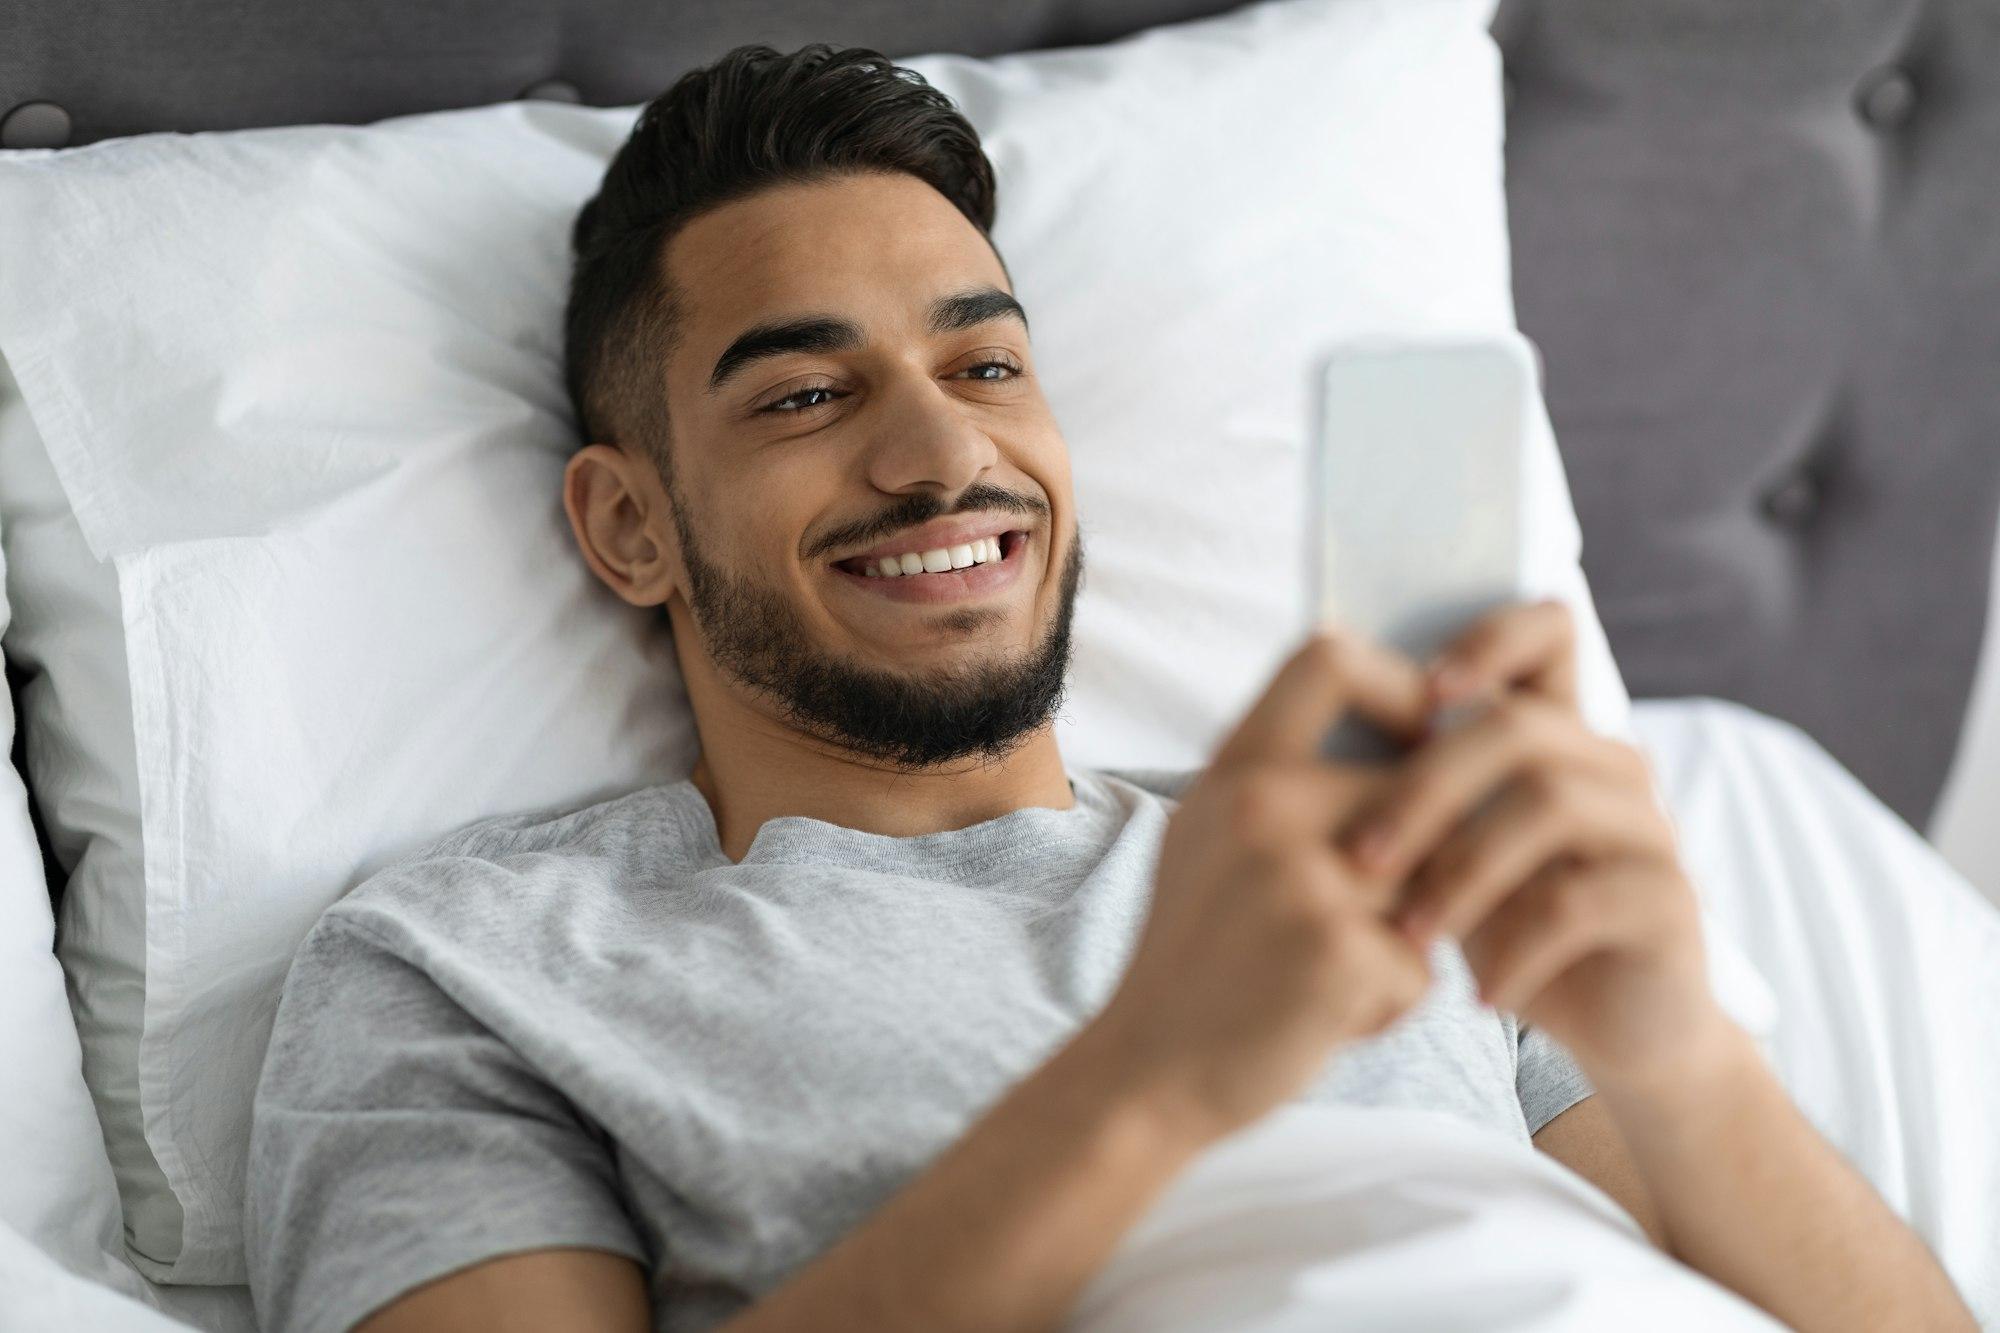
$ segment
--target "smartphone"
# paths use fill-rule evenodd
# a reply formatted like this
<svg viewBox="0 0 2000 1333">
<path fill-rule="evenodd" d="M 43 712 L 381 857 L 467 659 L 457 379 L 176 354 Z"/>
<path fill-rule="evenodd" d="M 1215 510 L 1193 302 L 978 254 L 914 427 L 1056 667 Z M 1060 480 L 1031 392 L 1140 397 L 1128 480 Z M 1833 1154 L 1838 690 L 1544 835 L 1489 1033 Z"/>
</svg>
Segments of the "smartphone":
<svg viewBox="0 0 2000 1333">
<path fill-rule="evenodd" d="M 1321 357 L 1312 371 L 1311 523 L 1310 619 L 1344 624 L 1423 663 L 1484 612 L 1521 597 L 1523 473 L 1538 362 L 1529 340 L 1518 334 L 1451 343 L 1368 343 L 1341 347 Z M 1330 731 L 1321 748 L 1326 757 L 1356 762 L 1392 759 L 1402 747 L 1359 717 L 1348 717 Z"/>
</svg>

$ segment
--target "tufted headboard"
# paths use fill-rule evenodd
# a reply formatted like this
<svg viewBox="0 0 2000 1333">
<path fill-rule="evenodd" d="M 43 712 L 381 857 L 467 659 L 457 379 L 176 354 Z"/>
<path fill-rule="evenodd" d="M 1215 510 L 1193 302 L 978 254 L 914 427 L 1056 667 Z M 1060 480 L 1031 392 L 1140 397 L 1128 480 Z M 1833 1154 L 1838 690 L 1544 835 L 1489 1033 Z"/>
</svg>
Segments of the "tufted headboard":
<svg viewBox="0 0 2000 1333">
<path fill-rule="evenodd" d="M 1980 648 L 2000 488 L 2000 0 L 1502 0 L 1495 26 L 1510 70 L 1509 179 L 1520 320 L 1546 353 L 1549 397 L 1585 534 L 1585 562 L 1613 648 L 1635 696 L 1718 694 L 1800 723 L 1912 823 L 1926 823 L 1953 757 Z M 424 4 L 103 0 L 9 0 L 0 35 L 0 146 L 59 146 L 148 131 L 352 121 L 536 95 L 620 106 L 649 99 L 682 71 L 744 41 L 856 43 L 899 55 L 950 49 L 979 54 L 1090 42 L 1231 7 L 1232 0 L 1020 0 L 984 7 L 899 0 L 427 0 Z"/>
<path fill-rule="evenodd" d="M 1910 822 L 1924 827 L 1954 755 L 1980 650 L 2000 488 L 2000 0 L 1529 0 L 1504 4 L 1496 27 L 1510 67 L 1509 189 L 1519 321 L 1546 352 L 1549 399 L 1584 531 L 1584 561 L 1614 653 L 1635 697 L 1711 693 L 1800 723 Z"/>
</svg>

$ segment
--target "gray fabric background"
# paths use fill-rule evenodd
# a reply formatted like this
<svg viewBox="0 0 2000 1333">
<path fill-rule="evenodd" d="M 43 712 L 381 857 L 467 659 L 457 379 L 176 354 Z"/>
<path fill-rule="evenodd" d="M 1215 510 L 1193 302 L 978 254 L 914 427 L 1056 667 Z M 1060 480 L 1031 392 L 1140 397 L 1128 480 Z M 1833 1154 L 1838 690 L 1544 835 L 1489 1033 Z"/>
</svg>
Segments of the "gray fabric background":
<svg viewBox="0 0 2000 1333">
<path fill-rule="evenodd" d="M 2000 475 L 2000 0 L 1504 0 L 1496 25 L 1511 69 L 1510 184 L 1520 320 L 1546 353 L 1550 400 L 1585 532 L 1585 562 L 1613 648 L 1636 697 L 1713 693 L 1800 723 L 1913 824 L 1927 823 L 1953 755 L 1981 643 Z M 993 6 L 886 0 L 555 0 L 306 3 L 302 0 L 8 0 L 0 14 L 0 145 L 54 145 L 139 132 L 372 119 L 535 94 L 616 106 L 648 99 L 681 72 L 742 41 L 866 43 L 898 56 L 951 48 L 980 54 L 1093 41 L 1230 7 L 1226 0 L 1016 0 Z"/>
</svg>

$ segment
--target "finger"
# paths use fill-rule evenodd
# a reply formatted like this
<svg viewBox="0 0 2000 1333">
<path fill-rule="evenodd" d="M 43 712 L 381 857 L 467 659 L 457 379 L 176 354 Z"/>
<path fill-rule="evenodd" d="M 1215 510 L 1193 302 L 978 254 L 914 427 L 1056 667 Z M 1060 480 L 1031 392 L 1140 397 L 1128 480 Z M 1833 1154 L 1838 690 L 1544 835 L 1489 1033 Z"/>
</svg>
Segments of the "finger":
<svg viewBox="0 0 2000 1333">
<path fill-rule="evenodd" d="M 1304 846 L 1317 846 L 1332 856 L 1338 868 L 1343 901 L 1379 919 L 1397 900 L 1400 884 L 1362 871 L 1339 845 L 1338 834 L 1349 813 L 1381 779 L 1376 774 L 1314 760 L 1268 762 L 1246 769 L 1211 769 L 1197 780 L 1202 783 L 1227 783 L 1226 815 L 1230 836 L 1245 847 L 1276 852 L 1292 851 Z"/>
<path fill-rule="evenodd" d="M 1348 952 L 1341 962 L 1351 976 L 1369 978 L 1367 1000 L 1356 1008 L 1349 1034 L 1357 1037 L 1376 1036 L 1420 1004 L 1430 990 L 1432 979 L 1428 951 L 1419 949 L 1373 920 L 1358 920 L 1345 941 Z"/>
<path fill-rule="evenodd" d="M 1323 626 L 1282 664 L 1265 690 L 1218 749 L 1210 766 L 1230 767 L 1258 760 L 1281 758 L 1316 758 L 1325 731 L 1350 707 L 1377 722 L 1397 736 L 1412 739 L 1421 735 L 1428 716 L 1428 698 L 1421 669 L 1404 655 L 1345 630 Z"/>
<path fill-rule="evenodd" d="M 1391 919 L 1414 944 L 1426 945 L 1439 934 L 1461 938 L 1562 848 L 1563 831 L 1558 811 L 1519 782 L 1505 787 L 1501 795 L 1466 820 L 1420 868 L 1407 884 Z"/>
<path fill-rule="evenodd" d="M 1232 835 L 1244 845 L 1270 849 L 1331 844 L 1337 852 L 1336 835 L 1347 815 L 1377 778 L 1355 770 L 1326 764 L 1310 759 L 1294 759 L 1235 769 L 1215 769 L 1198 780 L 1207 783 L 1226 783 L 1227 818 Z"/>
<path fill-rule="evenodd" d="M 1403 878 L 1476 806 L 1501 782 L 1531 759 L 1561 762 L 1596 771 L 1606 763 L 1596 736 L 1560 706 L 1524 694 L 1503 698 L 1452 731 L 1437 735 L 1403 759 L 1380 789 L 1355 816 L 1341 840 L 1357 865 L 1369 872 Z"/>
<path fill-rule="evenodd" d="M 1443 704 L 1484 692 L 1522 687 L 1573 709 L 1578 707 L 1578 678 L 1574 617 L 1566 603 L 1554 598 L 1505 606 L 1478 619 L 1434 658 L 1428 673 L 1433 704 Z"/>
<path fill-rule="evenodd" d="M 1603 950 L 1622 945 L 1637 933 L 1643 896 L 1639 891 L 1653 871 L 1636 862 L 1593 862 L 1565 856 L 1551 862 L 1463 941 L 1462 947 L 1469 967 L 1478 981 L 1480 1001 L 1498 1010 L 1522 1015 L 1547 987 L 1584 959 Z"/>
<path fill-rule="evenodd" d="M 1604 782 L 1580 770 L 1544 765 L 1526 767 L 1491 800 L 1461 822 L 1423 862 L 1407 883 L 1392 919 L 1420 945 L 1440 934 L 1462 939 L 1509 895 L 1520 890 L 1541 866 L 1562 852 L 1591 858 L 1664 853 L 1665 830 L 1647 806 L 1636 806 L 1631 789 Z"/>
</svg>

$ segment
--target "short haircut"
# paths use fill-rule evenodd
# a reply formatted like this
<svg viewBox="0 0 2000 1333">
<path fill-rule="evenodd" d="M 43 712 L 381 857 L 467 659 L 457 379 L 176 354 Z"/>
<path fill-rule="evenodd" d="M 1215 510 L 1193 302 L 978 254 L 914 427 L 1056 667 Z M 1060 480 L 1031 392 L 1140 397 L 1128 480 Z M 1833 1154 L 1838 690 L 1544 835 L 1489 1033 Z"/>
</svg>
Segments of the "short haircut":
<svg viewBox="0 0 2000 1333">
<path fill-rule="evenodd" d="M 705 67 L 689 71 L 643 109 L 629 137 L 611 160 L 597 194 L 580 210 L 572 232 L 573 268 L 564 324 L 565 381 L 583 440 L 639 445 L 671 483 L 663 365 L 679 334 L 680 310 L 663 268 L 666 245 L 683 225 L 707 210 L 776 185 L 816 181 L 851 172 L 902 172 L 931 184 L 989 239 L 996 208 L 995 176 L 975 130 L 945 95 L 875 50 L 813 43 L 787 55 L 761 44 L 740 46 Z"/>
</svg>

